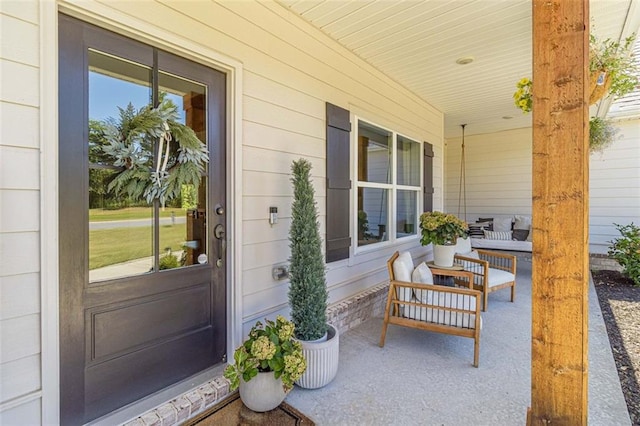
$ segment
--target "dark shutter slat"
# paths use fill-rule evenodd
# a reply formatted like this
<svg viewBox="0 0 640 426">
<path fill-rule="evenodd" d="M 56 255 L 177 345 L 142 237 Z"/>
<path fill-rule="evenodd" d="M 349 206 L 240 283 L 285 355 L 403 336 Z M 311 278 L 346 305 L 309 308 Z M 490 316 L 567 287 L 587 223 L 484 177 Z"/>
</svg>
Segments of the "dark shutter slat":
<svg viewBox="0 0 640 426">
<path fill-rule="evenodd" d="M 351 185 L 350 174 L 350 139 L 349 135 L 351 127 L 349 111 L 327 102 L 326 107 L 327 133 L 326 138 L 327 201 L 326 206 L 326 259 L 327 263 L 348 258 L 351 241 L 349 233 L 349 222 L 350 218 L 349 205 L 349 200 Z"/>
<path fill-rule="evenodd" d="M 424 167 L 423 184 L 424 200 L 423 211 L 433 211 L 433 196 L 434 192 L 433 183 L 433 160 L 434 154 L 433 149 L 433 145 L 426 142 L 424 142 Z"/>
</svg>

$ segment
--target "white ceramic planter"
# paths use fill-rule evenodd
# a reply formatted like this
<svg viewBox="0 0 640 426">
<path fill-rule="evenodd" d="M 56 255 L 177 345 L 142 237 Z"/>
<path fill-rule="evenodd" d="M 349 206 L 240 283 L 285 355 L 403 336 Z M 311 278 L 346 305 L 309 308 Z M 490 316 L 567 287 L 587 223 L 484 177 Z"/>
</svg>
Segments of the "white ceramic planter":
<svg viewBox="0 0 640 426">
<path fill-rule="evenodd" d="M 323 341 L 307 342 L 309 341 L 300 341 L 302 345 L 302 351 L 305 357 L 307 364 L 307 368 L 305 372 L 295 383 L 302 388 L 311 389 L 321 388 L 331 382 L 337 374 L 339 357 L 339 334 L 337 329 L 333 325 L 328 324 L 327 340 Z"/>
<path fill-rule="evenodd" d="M 456 249 L 456 245 L 439 245 L 433 244 L 434 261 L 434 265 L 442 267 L 447 267 L 449 268 L 453 266 L 455 253 Z"/>
<path fill-rule="evenodd" d="M 281 379 L 275 379 L 273 372 L 259 372 L 257 376 L 253 377 L 249 382 L 245 382 L 242 378 L 240 379 L 239 390 L 240 397 L 245 406 L 250 409 L 257 412 L 264 412 L 272 410 L 279 406 L 285 398 L 286 394 L 283 389 L 283 384 Z"/>
</svg>

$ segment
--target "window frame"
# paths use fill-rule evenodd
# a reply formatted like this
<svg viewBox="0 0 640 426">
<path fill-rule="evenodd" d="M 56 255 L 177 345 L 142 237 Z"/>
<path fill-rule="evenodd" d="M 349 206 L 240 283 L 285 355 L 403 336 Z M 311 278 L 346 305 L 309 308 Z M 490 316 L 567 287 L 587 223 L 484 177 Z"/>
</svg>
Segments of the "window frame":
<svg viewBox="0 0 640 426">
<path fill-rule="evenodd" d="M 417 240 L 419 236 L 418 227 L 419 215 L 423 208 L 424 168 L 424 143 L 419 139 L 380 124 L 374 120 L 367 119 L 354 114 L 352 116 L 353 130 L 351 134 L 351 178 L 353 182 L 353 189 L 351 193 L 351 203 L 353 207 L 351 211 L 350 224 L 352 239 L 355 243 L 352 247 L 352 255 L 354 256 Z M 361 122 L 369 126 L 373 126 L 390 134 L 391 172 L 391 183 L 384 183 L 362 181 L 358 180 L 358 165 L 359 161 L 358 152 L 359 131 Z M 387 215 L 388 219 L 387 234 L 387 240 L 359 246 L 358 235 L 358 193 L 360 188 L 370 188 L 388 190 Z M 416 186 L 398 184 L 398 156 L 397 149 L 399 137 L 418 144 L 419 168 L 420 185 Z M 397 197 L 398 191 L 414 191 L 416 199 L 416 221 L 413 235 L 397 237 Z"/>
</svg>

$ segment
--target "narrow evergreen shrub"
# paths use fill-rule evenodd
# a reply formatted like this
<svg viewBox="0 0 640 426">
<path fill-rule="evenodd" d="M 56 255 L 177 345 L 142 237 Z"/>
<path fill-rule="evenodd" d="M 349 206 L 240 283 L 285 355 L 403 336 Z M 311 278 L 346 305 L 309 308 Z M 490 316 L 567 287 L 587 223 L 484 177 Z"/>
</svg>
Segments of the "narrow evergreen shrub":
<svg viewBox="0 0 640 426">
<path fill-rule="evenodd" d="M 292 321 L 295 325 L 295 334 L 298 339 L 307 341 L 321 338 L 327 331 L 326 311 L 328 296 L 326 286 L 325 269 L 321 246 L 314 189 L 310 177 L 311 163 L 304 159 L 300 159 L 292 163 L 292 181 L 294 192 L 294 198 L 292 206 L 292 220 L 289 232 L 289 239 L 291 252 L 289 276 L 290 280 L 290 286 L 288 294 Z"/>
<path fill-rule="evenodd" d="M 616 260 L 623 268 L 623 274 L 632 280 L 636 286 L 640 286 L 640 228 L 632 223 L 627 225 L 614 224 L 617 230 L 621 233 L 622 237 L 613 240 L 608 252 L 609 256 Z"/>
</svg>

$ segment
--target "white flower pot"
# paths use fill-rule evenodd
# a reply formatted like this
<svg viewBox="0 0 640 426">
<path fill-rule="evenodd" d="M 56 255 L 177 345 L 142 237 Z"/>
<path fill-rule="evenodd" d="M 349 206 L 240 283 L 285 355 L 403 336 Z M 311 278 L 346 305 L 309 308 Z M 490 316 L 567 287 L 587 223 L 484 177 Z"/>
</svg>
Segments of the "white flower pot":
<svg viewBox="0 0 640 426">
<path fill-rule="evenodd" d="M 299 340 L 302 345 L 302 351 L 307 363 L 307 368 L 305 372 L 295 383 L 302 388 L 311 389 L 321 388 L 331 382 L 337 374 L 339 357 L 339 334 L 337 329 L 328 323 L 327 339 L 323 341 L 305 341 Z"/>
<path fill-rule="evenodd" d="M 447 267 L 449 268 L 453 266 L 456 247 L 456 245 L 438 245 L 434 244 L 433 248 L 434 258 L 434 266 Z"/>
<path fill-rule="evenodd" d="M 283 387 L 282 379 L 275 379 L 274 372 L 260 372 L 247 383 L 242 378 L 240 379 L 239 390 L 240 397 L 245 406 L 253 411 L 260 412 L 266 412 L 274 409 L 282 403 L 286 396 Z"/>
</svg>

